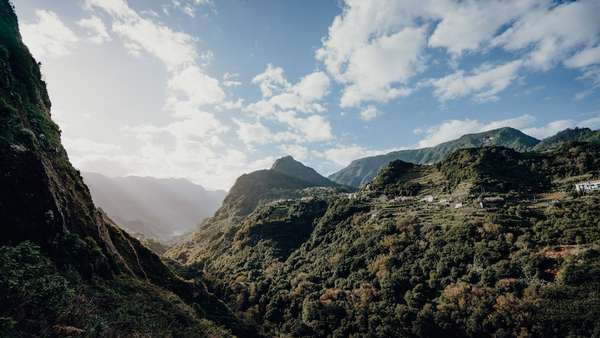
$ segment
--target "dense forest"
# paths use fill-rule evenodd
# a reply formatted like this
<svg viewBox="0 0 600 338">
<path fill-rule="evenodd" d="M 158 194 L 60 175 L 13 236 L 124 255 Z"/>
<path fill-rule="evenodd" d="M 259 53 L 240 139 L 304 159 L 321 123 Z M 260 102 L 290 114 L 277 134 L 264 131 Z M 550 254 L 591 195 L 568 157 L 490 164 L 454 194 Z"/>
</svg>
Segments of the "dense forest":
<svg viewBox="0 0 600 338">
<path fill-rule="evenodd" d="M 430 337 L 589 336 L 598 335 L 600 254 L 598 243 L 600 236 L 600 194 L 576 194 L 572 183 L 598 176 L 600 168 L 600 146 L 589 143 L 568 143 L 551 152 L 539 153 L 521 153 L 502 147 L 471 148 L 457 151 L 436 165 L 418 165 L 395 161 L 382 170 L 376 178 L 357 193 L 346 193 L 307 200 L 286 200 L 261 206 L 248 216 L 238 221 L 209 220 L 203 227 L 213 229 L 212 236 L 197 236 L 190 242 L 172 248 L 166 255 L 186 265 L 180 271 L 189 277 L 202 276 L 214 292 L 225 300 L 243 317 L 253 322 L 268 336 L 373 336 L 380 337 L 401 336 Z"/>
</svg>

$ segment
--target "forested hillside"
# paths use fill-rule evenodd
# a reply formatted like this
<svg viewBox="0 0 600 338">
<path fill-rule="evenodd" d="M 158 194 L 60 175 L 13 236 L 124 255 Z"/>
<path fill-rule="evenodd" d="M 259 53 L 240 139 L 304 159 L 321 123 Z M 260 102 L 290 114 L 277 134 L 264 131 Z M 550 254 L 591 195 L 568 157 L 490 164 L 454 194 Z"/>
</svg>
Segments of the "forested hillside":
<svg viewBox="0 0 600 338">
<path fill-rule="evenodd" d="M 356 187 L 360 187 L 371 181 L 378 173 L 382 168 L 392 161 L 397 160 L 418 164 L 430 164 L 438 162 L 442 160 L 456 150 L 472 147 L 491 146 L 502 146 L 521 151 L 529 150 L 540 142 L 540 141 L 523 133 L 518 130 L 506 127 L 480 133 L 464 135 L 458 139 L 440 144 L 436 146 L 418 149 L 411 149 L 392 152 L 387 154 L 363 158 L 355 160 L 348 166 L 329 176 L 330 179 L 338 183 Z"/>
<path fill-rule="evenodd" d="M 600 297 L 597 291 L 600 284 L 600 195 L 596 193 L 581 195 L 574 192 L 573 183 L 600 176 L 600 145 L 570 142 L 549 153 L 521 153 L 504 147 L 486 147 L 458 150 L 436 165 L 418 165 L 397 161 L 384 168 L 375 179 L 356 194 L 341 193 L 308 199 L 287 200 L 261 206 L 246 217 L 219 224 L 221 230 L 208 240 L 196 240 L 170 250 L 166 255 L 187 265 L 181 269 L 191 276 L 202 276 L 214 292 L 223 298 L 243 317 L 253 321 L 265 335 L 272 336 L 479 337 L 537 336 L 542 337 L 591 336 L 599 333 Z"/>
</svg>

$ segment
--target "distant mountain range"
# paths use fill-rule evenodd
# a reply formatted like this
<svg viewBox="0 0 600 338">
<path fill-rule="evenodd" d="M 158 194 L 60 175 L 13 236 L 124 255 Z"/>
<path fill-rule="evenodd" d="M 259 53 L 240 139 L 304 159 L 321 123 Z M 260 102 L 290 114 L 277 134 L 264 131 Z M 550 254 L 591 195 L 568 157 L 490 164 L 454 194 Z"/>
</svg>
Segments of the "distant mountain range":
<svg viewBox="0 0 600 338">
<path fill-rule="evenodd" d="M 382 155 L 367 157 L 355 160 L 348 166 L 329 176 L 331 180 L 340 184 L 356 187 L 363 186 L 372 180 L 382 168 L 394 160 L 398 160 L 418 164 L 431 164 L 439 162 L 456 150 L 475 147 L 488 146 L 500 146 L 510 148 L 520 152 L 531 151 L 543 151 L 555 148 L 566 142 L 575 141 L 600 142 L 600 131 L 593 131 L 587 128 L 567 129 L 553 136 L 541 141 L 513 128 L 506 127 L 479 133 L 464 135 L 455 140 L 443 143 L 433 147 L 396 151 Z"/>
<path fill-rule="evenodd" d="M 90 190 L 95 204 L 101 208 L 114 220 L 132 234 L 140 234 L 144 237 L 165 240 L 194 230 L 197 225 L 204 219 L 211 216 L 220 206 L 225 196 L 225 191 L 208 191 L 202 187 L 185 179 L 165 179 L 131 176 L 114 178 L 95 173 L 83 172 L 83 177 Z"/>
</svg>

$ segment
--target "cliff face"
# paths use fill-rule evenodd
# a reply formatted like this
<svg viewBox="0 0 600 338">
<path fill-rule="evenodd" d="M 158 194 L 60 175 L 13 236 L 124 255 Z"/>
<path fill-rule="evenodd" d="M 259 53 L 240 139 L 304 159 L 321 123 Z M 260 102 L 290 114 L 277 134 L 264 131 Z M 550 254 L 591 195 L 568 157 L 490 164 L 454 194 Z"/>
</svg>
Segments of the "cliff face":
<svg viewBox="0 0 600 338">
<path fill-rule="evenodd" d="M 17 19 L 9 3 L 3 0 L 0 5 L 0 109 L 1 113 L 0 150 L 0 199 L 0 217 L 3 221 L 4 227 L 1 242 L 6 243 L 16 243 L 26 240 L 32 241 L 52 253 L 62 257 L 59 240 L 67 234 L 76 234 L 83 238 L 90 238 L 100 246 L 104 255 L 108 257 L 112 272 L 144 270 L 135 262 L 128 262 L 113 241 L 113 236 L 120 236 L 120 230 L 110 225 L 96 209 L 78 171 L 70 165 L 67 154 L 60 141 L 60 129 L 51 119 L 51 103 L 38 65 L 22 42 L 18 30 Z"/>
<path fill-rule="evenodd" d="M 153 253 L 113 223 L 109 218 L 96 208 L 79 172 L 71 166 L 67 154 L 60 141 L 60 128 L 51 120 L 51 105 L 39 66 L 21 40 L 16 16 L 9 0 L 0 0 L 0 245 L 1 249 L 0 266 L 3 276 L 0 280 L 0 299 L 11 298 L 15 306 L 0 310 L 0 317 L 11 319 L 6 333 L 4 323 L 0 327 L 0 335 L 20 336 L 25 331 L 35 336 L 48 334 L 45 324 L 60 320 L 56 313 L 69 313 L 74 291 L 60 293 L 62 305 L 52 310 L 43 301 L 40 306 L 44 311 L 28 308 L 32 298 L 39 298 L 40 294 L 29 290 L 16 291 L 14 287 L 39 281 L 42 286 L 48 278 L 48 274 L 34 275 L 15 273 L 19 267 L 9 262 L 22 260 L 25 267 L 34 264 L 32 268 L 37 273 L 41 270 L 33 263 L 42 262 L 51 270 L 56 269 L 56 277 L 67 290 L 78 289 L 81 297 L 97 298 L 100 286 L 104 288 L 100 298 L 110 299 L 117 293 L 118 285 L 136 285 L 140 288 L 129 291 L 138 295 L 148 292 L 138 303 L 138 309 L 128 310 L 143 316 L 156 317 L 158 322 L 165 321 L 158 308 L 142 309 L 142 303 L 163 302 L 171 315 L 188 320 L 187 327 L 214 327 L 205 318 L 212 320 L 242 335 L 253 334 L 233 316 L 225 305 L 209 293 L 201 282 L 187 282 L 178 277 Z M 116 334 L 138 334 L 148 323 L 133 324 L 135 320 L 122 317 L 124 313 L 116 314 L 112 310 L 130 306 L 126 296 L 104 308 L 96 303 L 86 305 L 89 316 L 77 312 L 79 325 L 97 326 L 97 319 L 130 322 L 130 328 L 118 330 Z M 208 332 L 196 332 L 197 336 L 208 336 Z M 177 328 L 169 327 L 166 332 L 175 332 Z M 32 322 L 40 324 L 38 329 Z"/>
</svg>

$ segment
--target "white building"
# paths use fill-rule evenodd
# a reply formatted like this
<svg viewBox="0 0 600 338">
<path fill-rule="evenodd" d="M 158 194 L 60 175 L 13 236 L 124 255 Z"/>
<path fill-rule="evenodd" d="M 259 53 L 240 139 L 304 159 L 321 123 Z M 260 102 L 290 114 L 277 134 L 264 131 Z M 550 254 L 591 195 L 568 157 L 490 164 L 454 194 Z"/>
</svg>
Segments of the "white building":
<svg viewBox="0 0 600 338">
<path fill-rule="evenodd" d="M 600 180 L 595 180 L 597 181 L 588 181 L 582 182 L 575 184 L 575 188 L 577 192 L 581 192 L 583 193 L 598 190 L 600 190 Z"/>
<path fill-rule="evenodd" d="M 432 195 L 429 195 L 425 196 L 425 197 L 421 199 L 421 201 L 431 203 L 434 201 L 434 197 Z"/>
</svg>

